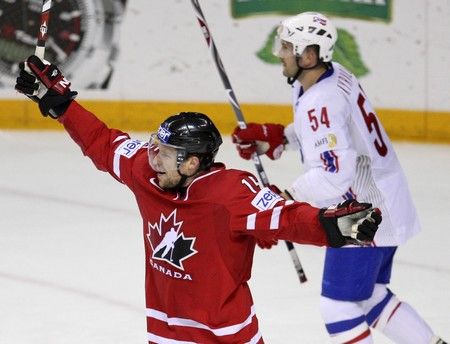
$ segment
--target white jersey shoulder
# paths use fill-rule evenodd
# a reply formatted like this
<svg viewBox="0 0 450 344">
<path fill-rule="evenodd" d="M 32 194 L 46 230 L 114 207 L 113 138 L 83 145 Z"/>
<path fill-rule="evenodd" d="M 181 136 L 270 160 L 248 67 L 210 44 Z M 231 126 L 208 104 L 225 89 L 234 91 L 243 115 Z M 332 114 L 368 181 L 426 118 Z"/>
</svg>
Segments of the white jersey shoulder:
<svg viewBox="0 0 450 344">
<path fill-rule="evenodd" d="M 392 145 L 374 109 L 355 76 L 339 64 L 333 62 L 333 73 L 325 77 L 299 96 L 301 92 L 301 86 L 297 81 L 293 86 L 293 99 L 294 121 L 290 129 L 297 137 L 303 160 L 305 173 L 294 182 L 293 188 L 295 193 L 301 196 L 306 195 L 311 199 L 304 199 L 320 206 L 326 206 L 355 196 L 359 201 L 371 202 L 383 211 L 383 221 L 374 241 L 378 246 L 397 246 L 419 231 L 420 227 L 417 216 L 408 188 L 407 182 Z"/>
</svg>

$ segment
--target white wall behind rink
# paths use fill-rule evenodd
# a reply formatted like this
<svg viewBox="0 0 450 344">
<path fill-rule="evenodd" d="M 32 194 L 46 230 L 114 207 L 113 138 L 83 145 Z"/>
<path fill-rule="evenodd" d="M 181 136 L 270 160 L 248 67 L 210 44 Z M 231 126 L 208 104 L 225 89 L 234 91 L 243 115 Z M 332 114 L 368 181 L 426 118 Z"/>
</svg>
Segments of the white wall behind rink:
<svg viewBox="0 0 450 344">
<path fill-rule="evenodd" d="M 80 99 L 112 99 L 162 101 L 227 102 L 226 96 L 195 16 L 190 1 L 172 0 L 161 1 L 129 0 L 121 29 L 120 55 L 116 65 L 114 75 L 109 89 L 103 91 L 81 90 Z M 390 23 L 331 17 L 339 28 L 345 29 L 355 36 L 364 62 L 371 72 L 359 80 L 377 108 L 388 108 L 450 112 L 450 71 L 446 66 L 450 65 L 450 2 L 446 0 L 393 0 L 392 19 Z M 290 103 L 290 89 L 281 73 L 281 66 L 265 64 L 254 55 L 263 45 L 270 31 L 284 17 L 279 15 L 267 15 L 236 19 L 231 18 L 229 0 L 205 0 L 200 2 L 230 79 L 239 101 L 243 103 L 265 103 L 286 104 Z M 0 93 L 0 98 L 18 98 L 14 91 L 2 89 Z"/>
</svg>

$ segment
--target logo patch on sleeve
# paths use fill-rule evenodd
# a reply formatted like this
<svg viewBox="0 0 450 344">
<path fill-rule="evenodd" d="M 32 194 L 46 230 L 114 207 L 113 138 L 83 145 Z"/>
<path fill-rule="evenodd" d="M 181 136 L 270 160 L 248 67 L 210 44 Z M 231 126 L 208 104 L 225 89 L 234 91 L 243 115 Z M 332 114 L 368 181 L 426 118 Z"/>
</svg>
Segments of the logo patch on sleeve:
<svg viewBox="0 0 450 344">
<path fill-rule="evenodd" d="M 273 208 L 276 203 L 282 200 L 283 200 L 283 198 L 269 189 L 268 187 L 264 187 L 264 188 L 260 190 L 253 200 L 251 202 L 253 206 L 261 211 Z"/>
<path fill-rule="evenodd" d="M 143 147 L 147 145 L 147 142 L 142 141 L 135 139 L 129 139 L 124 141 L 116 148 L 115 153 L 116 154 L 126 157 L 126 158 L 130 158 L 135 155 L 138 150 Z"/>
</svg>

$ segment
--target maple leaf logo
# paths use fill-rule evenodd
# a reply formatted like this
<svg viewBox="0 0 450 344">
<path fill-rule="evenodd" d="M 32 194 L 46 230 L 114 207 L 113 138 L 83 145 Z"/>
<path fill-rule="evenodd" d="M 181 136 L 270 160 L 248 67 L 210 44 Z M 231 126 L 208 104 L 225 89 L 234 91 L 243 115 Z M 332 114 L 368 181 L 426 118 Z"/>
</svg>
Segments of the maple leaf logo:
<svg viewBox="0 0 450 344">
<path fill-rule="evenodd" d="M 198 252 L 193 248 L 196 238 L 194 237 L 185 237 L 181 230 L 183 221 L 176 221 L 177 208 L 170 215 L 166 217 L 163 213 L 161 213 L 159 223 L 152 224 L 148 221 L 148 232 L 146 235 L 153 251 L 152 258 L 156 260 L 164 261 L 184 271 L 183 261 L 188 258 L 194 255 Z"/>
</svg>

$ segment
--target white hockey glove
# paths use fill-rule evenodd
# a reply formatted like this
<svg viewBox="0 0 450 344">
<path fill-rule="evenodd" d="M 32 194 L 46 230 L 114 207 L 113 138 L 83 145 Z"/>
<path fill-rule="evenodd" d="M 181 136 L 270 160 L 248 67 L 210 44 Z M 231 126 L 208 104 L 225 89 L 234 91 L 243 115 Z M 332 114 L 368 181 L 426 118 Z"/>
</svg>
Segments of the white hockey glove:
<svg viewBox="0 0 450 344">
<path fill-rule="evenodd" d="M 362 246 L 370 245 L 382 220 L 381 211 L 377 208 L 372 208 L 371 203 L 360 203 L 355 200 L 348 200 L 337 205 L 321 209 L 319 215 L 319 219 L 326 232 L 330 247 L 341 247 L 347 244 L 354 244 Z"/>
</svg>

